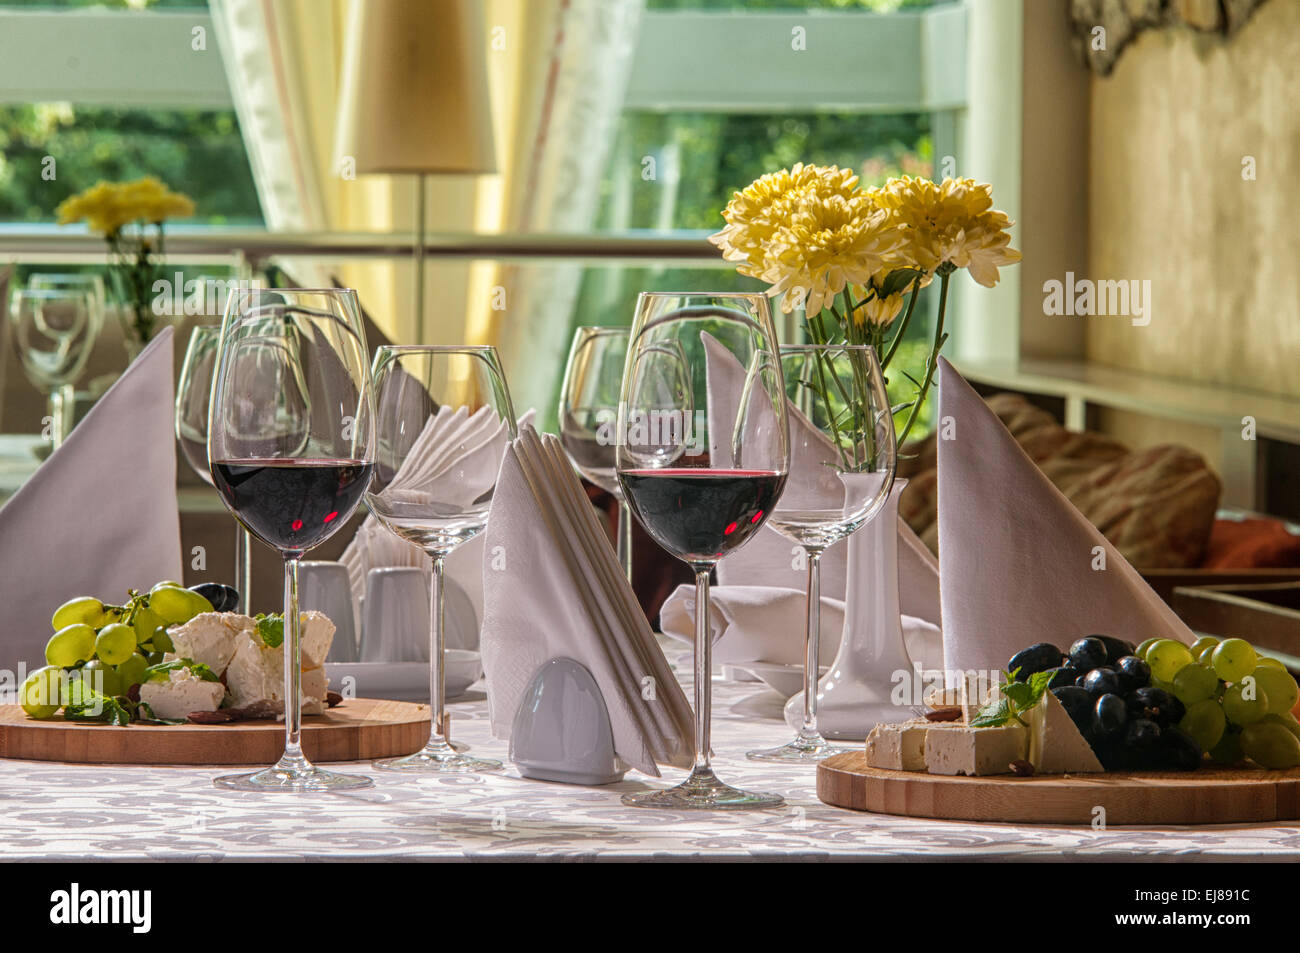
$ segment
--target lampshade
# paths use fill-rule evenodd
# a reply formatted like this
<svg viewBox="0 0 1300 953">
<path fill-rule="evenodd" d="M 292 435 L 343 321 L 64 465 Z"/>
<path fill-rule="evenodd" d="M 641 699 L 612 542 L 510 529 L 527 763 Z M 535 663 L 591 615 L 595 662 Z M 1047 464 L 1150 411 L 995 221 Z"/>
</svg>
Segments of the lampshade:
<svg viewBox="0 0 1300 953">
<path fill-rule="evenodd" d="M 496 171 L 485 55 L 486 42 L 481 5 L 477 0 L 352 0 L 349 12 L 335 146 L 336 164 L 352 158 L 356 173 L 480 173 Z"/>
</svg>

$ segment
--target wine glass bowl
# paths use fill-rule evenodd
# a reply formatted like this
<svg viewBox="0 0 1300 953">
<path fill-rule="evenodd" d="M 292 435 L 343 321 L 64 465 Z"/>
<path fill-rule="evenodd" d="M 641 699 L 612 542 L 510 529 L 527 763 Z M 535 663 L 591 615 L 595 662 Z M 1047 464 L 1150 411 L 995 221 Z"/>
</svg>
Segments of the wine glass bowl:
<svg viewBox="0 0 1300 953">
<path fill-rule="evenodd" d="M 377 350 L 373 368 L 377 410 L 377 467 L 366 497 L 370 510 L 385 529 L 425 550 L 434 562 L 430 598 L 430 665 L 431 735 L 424 748 L 410 756 L 376 762 L 376 768 L 416 773 L 475 772 L 500 770 L 502 763 L 458 754 L 448 738 L 445 702 L 444 572 L 446 556 L 486 528 L 503 453 L 516 435 L 515 416 L 496 348 L 475 346 L 384 346 Z"/>
<path fill-rule="evenodd" d="M 751 760 L 782 763 L 815 763 L 847 749 L 829 744 L 817 729 L 817 685 L 820 658 L 820 558 L 827 548 L 861 528 L 883 508 L 893 484 L 896 467 L 896 446 L 892 415 L 883 377 L 874 349 L 866 345 L 792 345 L 781 349 L 783 377 L 790 406 L 793 463 L 786 489 L 768 524 L 803 549 L 808 568 L 807 607 L 804 653 L 804 707 L 802 723 L 795 740 L 786 745 L 747 753 Z"/>
<path fill-rule="evenodd" d="M 767 300 L 763 295 L 642 293 L 632 328 L 619 405 L 616 470 L 624 495 L 637 519 L 660 546 L 692 567 L 696 575 L 694 687 L 696 724 L 694 766 L 688 779 L 674 788 L 623 797 L 628 805 L 676 809 L 773 807 L 783 803 L 780 796 L 739 790 L 718 780 L 710 764 L 711 683 L 711 634 L 709 626 L 709 576 L 718 560 L 753 538 L 771 516 L 785 486 L 790 458 L 787 408 L 775 332 Z"/>
<path fill-rule="evenodd" d="M 91 289 L 83 287 L 14 288 L 11 297 L 9 316 L 22 367 L 30 382 L 48 395 L 51 441 L 54 449 L 61 445 L 72 427 L 72 412 L 75 396 L 73 385 L 85 370 L 100 329 L 102 311 Z"/>
<path fill-rule="evenodd" d="M 323 791 L 369 786 L 370 778 L 328 772 L 311 764 L 301 750 L 301 619 L 298 603 L 298 566 L 301 556 L 342 528 L 361 501 L 375 464 L 374 397 L 356 293 L 348 289 L 235 290 L 228 300 L 217 352 L 208 423 L 208 461 L 214 484 L 227 508 L 251 534 L 281 554 L 285 562 L 284 650 L 286 750 L 277 764 L 257 773 L 217 777 L 216 785 L 241 790 Z"/>
</svg>

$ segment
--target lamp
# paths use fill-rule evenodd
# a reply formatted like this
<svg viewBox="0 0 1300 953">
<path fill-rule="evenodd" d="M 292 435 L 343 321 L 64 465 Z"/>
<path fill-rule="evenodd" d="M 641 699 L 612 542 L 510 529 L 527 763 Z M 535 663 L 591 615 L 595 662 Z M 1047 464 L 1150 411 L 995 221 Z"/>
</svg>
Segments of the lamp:
<svg viewBox="0 0 1300 953">
<path fill-rule="evenodd" d="M 476 174 L 496 171 L 488 89 L 482 9 L 477 0 L 352 0 L 348 17 L 335 144 L 336 163 L 351 159 L 356 174 L 412 174 L 416 176 L 415 306 L 419 339 L 427 341 L 424 310 L 425 195 L 426 177 L 431 174 Z"/>
</svg>

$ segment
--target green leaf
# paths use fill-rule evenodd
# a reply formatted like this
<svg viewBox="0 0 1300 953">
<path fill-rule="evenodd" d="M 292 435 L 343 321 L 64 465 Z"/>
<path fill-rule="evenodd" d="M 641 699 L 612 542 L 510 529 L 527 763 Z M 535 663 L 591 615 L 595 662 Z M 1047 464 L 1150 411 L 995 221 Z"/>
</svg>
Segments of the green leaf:
<svg viewBox="0 0 1300 953">
<path fill-rule="evenodd" d="M 188 658 L 178 658 L 150 666 L 145 669 L 145 682 L 164 682 L 168 680 L 171 672 L 188 668 L 193 675 L 201 680 L 211 682 L 219 682 L 218 678 L 208 665 L 204 663 L 197 663 Z"/>
<path fill-rule="evenodd" d="M 915 279 L 924 275 L 924 270 L 915 268 L 899 268 L 890 272 L 883 281 L 878 293 L 880 297 L 886 297 L 906 290 Z"/>
<path fill-rule="evenodd" d="M 1012 713 L 1009 700 L 1005 697 L 1001 697 L 984 705 L 970 723 L 971 727 L 988 727 L 1005 725 L 1012 717 Z"/>
<path fill-rule="evenodd" d="M 96 692 L 87 686 L 84 692 L 79 693 L 76 701 L 65 706 L 64 712 L 65 717 L 76 720 L 102 721 L 117 726 L 126 726 L 130 724 L 130 715 L 116 699 Z"/>
<path fill-rule="evenodd" d="M 284 636 L 282 615 L 276 614 L 260 614 L 256 617 L 258 634 L 266 646 L 272 648 L 277 648 L 282 645 Z"/>
<path fill-rule="evenodd" d="M 187 723 L 188 719 L 164 719 L 157 716 L 146 702 L 140 702 L 137 707 L 139 720 L 145 722 L 170 725 Z"/>
</svg>

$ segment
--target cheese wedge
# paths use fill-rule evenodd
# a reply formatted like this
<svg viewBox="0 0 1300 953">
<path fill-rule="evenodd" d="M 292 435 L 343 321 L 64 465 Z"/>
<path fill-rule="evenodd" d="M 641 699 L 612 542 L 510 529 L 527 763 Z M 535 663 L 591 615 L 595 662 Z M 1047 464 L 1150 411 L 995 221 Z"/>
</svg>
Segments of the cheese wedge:
<svg viewBox="0 0 1300 953">
<path fill-rule="evenodd" d="M 1005 726 L 973 728 L 963 724 L 947 731 L 934 731 L 927 734 L 925 746 L 925 768 L 931 774 L 981 776 L 1009 773 L 1011 761 L 1024 760 L 1028 745 L 1028 733 L 1022 725 L 1013 723 Z"/>
<path fill-rule="evenodd" d="M 923 700 L 924 704 L 932 708 L 943 708 L 960 707 L 962 711 L 962 723 L 969 725 L 984 705 L 1001 697 L 1000 687 L 998 683 L 989 681 L 987 675 L 966 676 L 957 686 L 933 690 L 926 694 Z"/>
<path fill-rule="evenodd" d="M 875 726 L 866 741 L 867 760 L 870 766 L 884 769 L 922 772 L 926 770 L 926 747 L 931 736 L 937 732 L 954 730 L 964 727 L 960 722 L 930 722 L 921 718 L 901 723 L 882 723 Z"/>
<path fill-rule="evenodd" d="M 184 719 L 192 712 L 217 710 L 225 694 L 225 687 L 220 682 L 206 681 L 195 676 L 188 667 L 171 671 L 166 681 L 150 681 L 140 685 L 140 700 L 149 706 L 159 719 Z"/>
<path fill-rule="evenodd" d="M 237 638 L 242 632 L 256 629 L 255 619 L 235 613 L 217 613 L 213 612 L 196 615 L 183 625 L 171 627 L 168 632 L 173 645 L 173 652 L 167 654 L 166 659 L 185 658 L 208 665 L 217 676 L 223 674 L 234 655 L 237 647 Z"/>
<path fill-rule="evenodd" d="M 269 648 L 255 632 L 244 632 L 237 638 L 237 648 L 225 674 L 233 707 L 247 707 L 259 702 L 271 702 L 283 710 L 284 692 L 284 655 L 282 647 Z M 322 666 L 317 665 L 307 668 L 305 651 L 301 686 L 301 699 L 303 714 L 318 714 L 323 711 L 328 681 Z M 329 637 L 333 635 L 333 625 L 322 615 L 329 627 Z"/>
<path fill-rule="evenodd" d="M 1048 690 L 1030 714 L 1028 760 L 1034 765 L 1036 774 L 1100 772 L 1104 769 L 1090 746 L 1054 694 Z"/>
<path fill-rule="evenodd" d="M 301 623 L 300 638 L 303 670 L 309 670 L 318 668 L 323 665 L 329 652 L 336 629 L 334 623 L 322 612 L 315 610 L 308 610 L 300 614 Z"/>
</svg>

